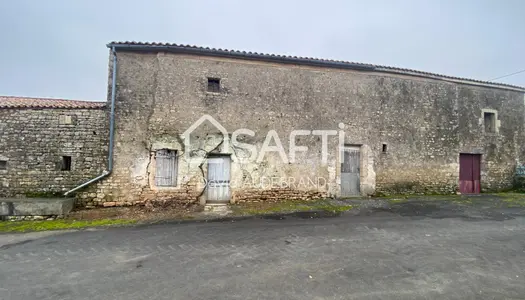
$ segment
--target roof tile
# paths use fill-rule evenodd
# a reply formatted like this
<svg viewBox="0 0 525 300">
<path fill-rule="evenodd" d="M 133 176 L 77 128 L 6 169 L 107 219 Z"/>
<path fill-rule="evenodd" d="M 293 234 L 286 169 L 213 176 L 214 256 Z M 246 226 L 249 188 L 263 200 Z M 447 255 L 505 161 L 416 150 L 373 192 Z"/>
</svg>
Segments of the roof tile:
<svg viewBox="0 0 525 300">
<path fill-rule="evenodd" d="M 0 108 L 47 108 L 70 109 L 83 109 L 81 108 L 92 109 L 103 108 L 107 105 L 105 102 L 93 101 L 88 101 L 70 100 L 62 99 L 40 98 L 23 97 L 7 96 L 0 96 Z"/>
<path fill-rule="evenodd" d="M 137 47 L 146 48 L 150 47 L 153 48 L 163 48 L 175 50 L 188 50 L 193 49 L 213 55 L 242 56 L 249 56 L 254 59 L 271 59 L 276 57 L 283 60 L 299 60 L 317 64 L 322 63 L 328 66 L 332 65 L 335 67 L 348 66 L 361 67 L 380 72 L 403 74 L 458 82 L 462 82 L 501 88 L 506 89 L 518 90 L 525 93 L 525 88 L 523 87 L 507 84 L 464 78 L 410 69 L 379 65 L 338 60 L 324 59 L 309 57 L 279 55 L 262 53 L 204 47 L 171 43 L 159 43 L 127 41 L 122 42 L 114 41 L 106 46 L 132 50 Z"/>
</svg>

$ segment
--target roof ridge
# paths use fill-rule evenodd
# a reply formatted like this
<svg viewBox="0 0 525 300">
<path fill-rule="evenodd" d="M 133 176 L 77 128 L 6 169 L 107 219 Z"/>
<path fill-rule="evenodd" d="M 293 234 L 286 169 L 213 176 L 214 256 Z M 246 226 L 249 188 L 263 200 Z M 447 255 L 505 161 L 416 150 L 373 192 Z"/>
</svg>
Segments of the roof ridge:
<svg viewBox="0 0 525 300">
<path fill-rule="evenodd" d="M 100 101 L 75 100 L 52 98 L 21 97 L 19 96 L 0 96 L 0 108 L 58 108 L 67 109 L 90 108 L 102 108 L 106 106 L 106 102 Z"/>
<path fill-rule="evenodd" d="M 1 95 L 0 94 L 0 99 L 4 98 L 21 99 L 31 99 L 38 100 L 65 101 L 85 102 L 96 102 L 94 103 L 100 102 L 104 102 L 106 101 L 96 100 L 87 100 L 71 99 L 61 98 L 43 97 L 23 96 L 22 96 Z"/>
<path fill-rule="evenodd" d="M 525 92 L 525 87 L 503 83 L 473 79 L 423 71 L 419 71 L 414 69 L 355 62 L 340 60 L 298 56 L 284 55 L 237 50 L 198 46 L 194 45 L 159 42 L 114 41 L 107 44 L 107 47 L 112 47 L 129 50 L 135 50 L 142 51 L 155 49 L 176 52 L 221 56 L 228 56 L 249 59 L 255 59 L 295 63 L 299 63 L 320 66 L 373 71 L 423 77 L 460 83 L 512 90 L 517 90 L 521 92 Z"/>
</svg>

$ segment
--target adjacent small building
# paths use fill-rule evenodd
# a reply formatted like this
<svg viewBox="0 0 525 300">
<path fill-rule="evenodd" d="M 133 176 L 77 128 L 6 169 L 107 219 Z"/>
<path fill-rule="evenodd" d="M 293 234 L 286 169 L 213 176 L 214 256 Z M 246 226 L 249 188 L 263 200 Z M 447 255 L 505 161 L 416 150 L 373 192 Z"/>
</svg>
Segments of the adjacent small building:
<svg viewBox="0 0 525 300">
<path fill-rule="evenodd" d="M 454 77 L 400 68 L 340 61 L 256 53 L 171 44 L 124 42 L 109 43 L 110 56 L 107 104 L 78 102 L 72 107 L 8 107 L 0 102 L 0 127 L 3 131 L 0 147 L 0 193 L 12 195 L 35 191 L 64 191 L 72 188 L 82 205 L 133 205 L 152 200 L 173 201 L 188 203 L 222 203 L 327 197 L 346 197 L 391 194 L 428 194 L 477 193 L 511 188 L 516 168 L 525 160 L 524 145 L 525 88 L 515 86 Z"/>
<path fill-rule="evenodd" d="M 0 197 L 44 197 L 60 195 L 79 184 L 101 173 L 106 167 L 108 132 L 106 102 L 77 101 L 54 99 L 0 96 Z"/>
</svg>

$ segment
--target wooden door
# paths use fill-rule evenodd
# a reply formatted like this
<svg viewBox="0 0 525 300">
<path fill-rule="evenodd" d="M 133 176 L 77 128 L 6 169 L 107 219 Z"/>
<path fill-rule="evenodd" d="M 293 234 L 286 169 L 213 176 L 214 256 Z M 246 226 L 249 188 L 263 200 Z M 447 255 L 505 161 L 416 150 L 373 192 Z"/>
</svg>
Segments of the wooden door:
<svg viewBox="0 0 525 300">
<path fill-rule="evenodd" d="M 341 171 L 341 196 L 343 197 L 360 196 L 360 151 L 359 147 L 345 147 L 342 154 Z"/>
<path fill-rule="evenodd" d="M 155 186 L 177 186 L 177 152 L 174 150 L 162 149 L 157 151 L 155 157 L 156 161 L 155 178 Z"/>
<path fill-rule="evenodd" d="M 481 155 L 477 154 L 460 154 L 460 164 L 459 185 L 459 189 L 460 193 L 465 194 L 475 194 L 480 193 L 480 173 Z"/>
<path fill-rule="evenodd" d="M 230 199 L 230 156 L 218 156 L 208 158 L 208 170 L 207 193 L 207 203 L 228 203 Z"/>
</svg>

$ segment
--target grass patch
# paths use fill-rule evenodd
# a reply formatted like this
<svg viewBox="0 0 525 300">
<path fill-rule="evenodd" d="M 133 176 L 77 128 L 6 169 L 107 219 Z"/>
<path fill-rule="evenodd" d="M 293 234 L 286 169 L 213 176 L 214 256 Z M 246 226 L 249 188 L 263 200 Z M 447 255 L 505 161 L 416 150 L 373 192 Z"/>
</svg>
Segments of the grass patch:
<svg viewBox="0 0 525 300">
<path fill-rule="evenodd" d="M 258 215 L 282 213 L 300 212 L 309 211 L 319 211 L 334 212 L 338 213 L 347 211 L 352 209 L 353 205 L 341 205 L 335 204 L 327 200 L 301 201 L 293 201 L 289 200 L 275 203 L 249 203 L 232 206 L 232 211 L 237 215 Z"/>
<path fill-rule="evenodd" d="M 132 224 L 136 222 L 135 220 L 109 219 L 105 219 L 101 220 L 94 220 L 90 221 L 84 220 L 80 221 L 70 220 L 30 221 L 4 221 L 0 222 L 0 232 L 16 232 L 39 231 L 55 230 L 74 229 L 78 229 L 92 227 Z"/>
<path fill-rule="evenodd" d="M 390 194 L 378 194 L 374 196 L 374 198 L 381 199 L 394 199 L 392 200 L 399 199 L 404 199 L 409 198 L 410 195 L 391 194 Z"/>
<path fill-rule="evenodd" d="M 465 204 L 469 205 L 474 204 L 473 201 L 477 200 L 468 197 L 464 198 L 462 197 L 458 199 L 453 199 L 452 202 L 456 204 Z"/>
<path fill-rule="evenodd" d="M 323 210 L 321 211 L 340 213 L 348 211 L 354 208 L 353 207 L 352 205 L 336 205 L 327 201 L 326 203 L 317 203 L 312 206 L 314 208 L 311 210 Z"/>
<path fill-rule="evenodd" d="M 510 192 L 507 192 L 503 193 L 495 193 L 494 195 L 498 196 L 502 198 L 509 199 L 525 199 L 525 193 L 518 193 Z"/>
<path fill-rule="evenodd" d="M 392 205 L 413 202 L 419 202 L 417 203 L 426 202 L 430 203 L 435 202 L 449 202 L 460 205 L 470 205 L 474 204 L 474 201 L 478 201 L 479 199 L 457 195 L 435 195 L 433 196 L 423 196 L 401 197 L 395 197 L 385 199 L 388 203 Z"/>
<path fill-rule="evenodd" d="M 477 196 L 465 195 L 447 195 L 425 196 L 418 196 L 406 197 L 402 196 L 386 198 L 385 200 L 391 205 L 412 202 L 450 202 L 458 205 L 469 206 L 477 205 L 499 207 L 525 207 L 525 194 L 521 193 L 494 193 L 492 194 L 482 194 Z"/>
<path fill-rule="evenodd" d="M 501 201 L 508 207 L 525 207 L 525 194 L 519 193 L 497 193 L 499 194 L 495 194 L 500 197 Z"/>
<path fill-rule="evenodd" d="M 416 195 L 412 196 L 395 196 L 397 197 L 392 196 L 385 199 L 382 197 L 378 199 L 383 199 L 387 200 L 390 204 L 394 204 L 403 203 L 414 201 L 429 201 L 427 202 L 436 201 L 451 201 L 459 203 L 464 203 L 470 201 L 469 199 L 456 195 L 433 195 L 429 196 L 425 195 Z"/>
<path fill-rule="evenodd" d="M 387 199 L 388 203 L 393 204 L 405 203 L 409 201 L 409 200 L 405 198 L 402 199 L 396 198 L 392 199 Z"/>
</svg>

